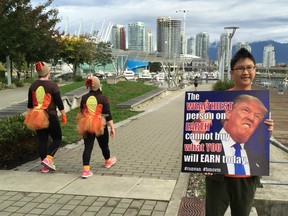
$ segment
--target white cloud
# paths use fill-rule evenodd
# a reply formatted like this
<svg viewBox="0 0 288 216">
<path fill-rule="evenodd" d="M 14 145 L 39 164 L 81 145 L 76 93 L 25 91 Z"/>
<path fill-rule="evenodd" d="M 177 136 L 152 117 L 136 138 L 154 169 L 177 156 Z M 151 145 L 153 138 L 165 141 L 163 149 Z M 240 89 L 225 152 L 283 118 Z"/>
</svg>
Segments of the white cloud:
<svg viewBox="0 0 288 216">
<path fill-rule="evenodd" d="M 210 39 L 210 43 L 219 39 L 221 33 L 225 32 L 224 26 L 239 26 L 232 41 L 237 42 L 244 41 L 248 42 L 271 39 L 281 42 L 288 42 L 288 15 L 287 17 L 288 6 L 286 0 L 251 0 L 245 2 L 241 0 L 159 0 L 86 0 L 82 1 L 76 0 L 54 0 L 52 6 L 59 9 L 59 16 L 63 19 L 59 26 L 63 31 L 67 25 L 67 19 L 69 24 L 69 29 L 71 33 L 77 32 L 82 21 L 82 30 L 90 31 L 90 30 L 95 19 L 95 27 L 99 29 L 105 19 L 106 27 L 110 21 L 113 24 L 120 24 L 127 26 L 129 22 L 135 22 L 137 21 L 144 22 L 147 27 L 152 29 L 156 38 L 156 21 L 159 16 L 170 16 L 175 19 L 183 19 L 184 13 L 176 13 L 176 10 L 183 9 L 190 10 L 186 14 L 186 32 L 187 36 L 194 36 L 198 33 L 204 31 L 209 33 Z M 39 0 L 32 0 L 33 3 L 44 2 Z"/>
</svg>

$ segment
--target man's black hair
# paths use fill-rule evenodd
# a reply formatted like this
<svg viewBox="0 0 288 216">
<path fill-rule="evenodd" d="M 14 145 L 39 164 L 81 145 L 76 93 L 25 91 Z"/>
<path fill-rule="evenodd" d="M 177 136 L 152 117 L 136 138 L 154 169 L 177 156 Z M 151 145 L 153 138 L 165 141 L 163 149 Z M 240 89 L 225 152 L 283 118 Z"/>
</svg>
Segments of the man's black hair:
<svg viewBox="0 0 288 216">
<path fill-rule="evenodd" d="M 240 48 L 242 49 L 239 49 L 235 55 L 231 60 L 230 65 L 231 70 L 233 69 L 236 63 L 237 62 L 242 59 L 242 60 L 248 58 L 252 60 L 255 66 L 256 63 L 254 58 L 252 54 L 245 48 Z"/>
</svg>

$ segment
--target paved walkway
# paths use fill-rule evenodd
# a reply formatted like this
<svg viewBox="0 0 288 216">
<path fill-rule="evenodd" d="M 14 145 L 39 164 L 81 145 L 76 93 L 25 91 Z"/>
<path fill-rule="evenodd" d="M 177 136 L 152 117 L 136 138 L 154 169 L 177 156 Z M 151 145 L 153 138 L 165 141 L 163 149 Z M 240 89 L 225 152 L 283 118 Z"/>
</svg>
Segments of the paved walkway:
<svg viewBox="0 0 288 216">
<path fill-rule="evenodd" d="M 9 89 L 1 90 L 0 93 L 0 99 L 1 97 L 0 104 L 0 119 L 5 118 L 3 117 L 11 116 L 24 113 L 27 109 L 28 93 L 29 85 L 24 87 L 13 89 Z M 80 96 L 85 93 L 87 92 L 87 88 L 83 86 L 83 87 L 77 89 L 63 95 L 61 97 L 66 96 L 72 103 L 74 96 Z"/>
<path fill-rule="evenodd" d="M 184 108 L 184 91 L 193 87 L 189 87 L 184 90 L 180 90 L 171 100 L 163 102 L 158 106 L 132 118 L 116 124 L 116 137 L 110 141 L 111 154 L 117 156 L 118 162 L 108 170 L 104 166 L 104 161 L 96 141 L 90 166 L 95 175 L 88 179 L 81 179 L 83 143 L 81 142 L 66 146 L 58 151 L 55 158 L 57 171 L 44 174 L 40 172 L 40 160 L 30 162 L 9 171 L 0 170 L 0 215 L 66 215 L 129 216 L 137 215 L 166 216 L 176 216 L 180 205 L 181 199 L 186 193 L 186 189 L 189 179 L 189 174 L 180 172 L 182 149 L 182 136 Z M 273 146 L 271 154 L 276 161 L 287 161 L 287 154 L 281 152 L 276 155 L 273 154 L 279 150 Z M 287 186 L 281 191 L 272 195 L 278 197 L 283 194 L 287 200 Z M 272 174 L 267 180 L 274 178 L 274 174 L 280 171 L 272 166 Z M 198 90 L 208 90 L 211 85 L 200 85 Z M 14 90 L 13 95 L 27 95 L 27 90 L 25 93 Z M 0 113 L 5 105 L 0 104 Z M 5 96 L 11 98 L 6 90 Z"/>
<path fill-rule="evenodd" d="M 4 108 L 7 108 L 20 103 L 23 102 L 27 101 L 28 93 L 28 88 L 30 88 L 26 86 L 24 87 L 13 89 L 8 89 L 0 90 L 0 96 L 1 100 L 0 101 L 0 112 L 2 112 Z"/>
</svg>

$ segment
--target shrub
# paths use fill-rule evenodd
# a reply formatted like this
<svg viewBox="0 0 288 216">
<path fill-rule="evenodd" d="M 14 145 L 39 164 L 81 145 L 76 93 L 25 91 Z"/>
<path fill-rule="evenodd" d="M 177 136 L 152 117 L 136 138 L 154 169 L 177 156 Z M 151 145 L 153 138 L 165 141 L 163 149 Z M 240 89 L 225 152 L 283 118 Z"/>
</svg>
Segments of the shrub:
<svg viewBox="0 0 288 216">
<path fill-rule="evenodd" d="M 17 115 L 15 116 L 5 118 L 0 121 L 0 166 L 3 168 L 8 168 L 12 166 L 17 161 L 21 161 L 30 159 L 31 155 L 35 155 L 38 154 L 38 150 L 37 139 L 35 131 L 28 129 L 24 124 L 24 115 Z"/>
<path fill-rule="evenodd" d="M 16 79 L 18 80 L 13 80 L 13 82 L 16 86 L 17 87 L 23 87 L 24 86 L 24 82 L 20 80 Z"/>
<path fill-rule="evenodd" d="M 0 81 L 0 90 L 5 89 L 7 88 L 7 84 Z"/>
<path fill-rule="evenodd" d="M 23 87 L 24 85 L 24 81 L 22 80 L 17 79 L 13 78 L 12 77 L 11 83 L 12 81 L 11 85 L 8 86 L 8 82 L 7 78 L 0 78 L 0 90 L 3 89 L 12 89 L 18 87 Z"/>
<path fill-rule="evenodd" d="M 74 79 L 75 82 L 82 82 L 84 79 L 82 76 L 78 75 L 76 75 Z"/>
<path fill-rule="evenodd" d="M 218 80 L 213 86 L 213 90 L 216 91 L 222 91 L 227 90 L 233 87 L 234 86 L 234 82 L 231 80 L 223 80 L 225 81 Z"/>
<path fill-rule="evenodd" d="M 10 84 L 12 85 L 7 85 L 7 89 L 14 89 L 18 87 L 13 83 Z"/>
</svg>

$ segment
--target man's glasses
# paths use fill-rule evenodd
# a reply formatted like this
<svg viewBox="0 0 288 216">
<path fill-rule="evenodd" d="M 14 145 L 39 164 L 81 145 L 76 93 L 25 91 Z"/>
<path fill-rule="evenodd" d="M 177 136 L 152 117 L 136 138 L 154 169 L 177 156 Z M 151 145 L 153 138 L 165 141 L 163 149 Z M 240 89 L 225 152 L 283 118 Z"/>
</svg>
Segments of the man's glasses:
<svg viewBox="0 0 288 216">
<path fill-rule="evenodd" d="M 253 65 L 248 65 L 247 67 L 243 66 L 240 66 L 233 69 L 234 70 L 238 71 L 236 72 L 240 72 L 243 73 L 246 69 L 248 72 L 252 72 L 256 67 Z"/>
</svg>

